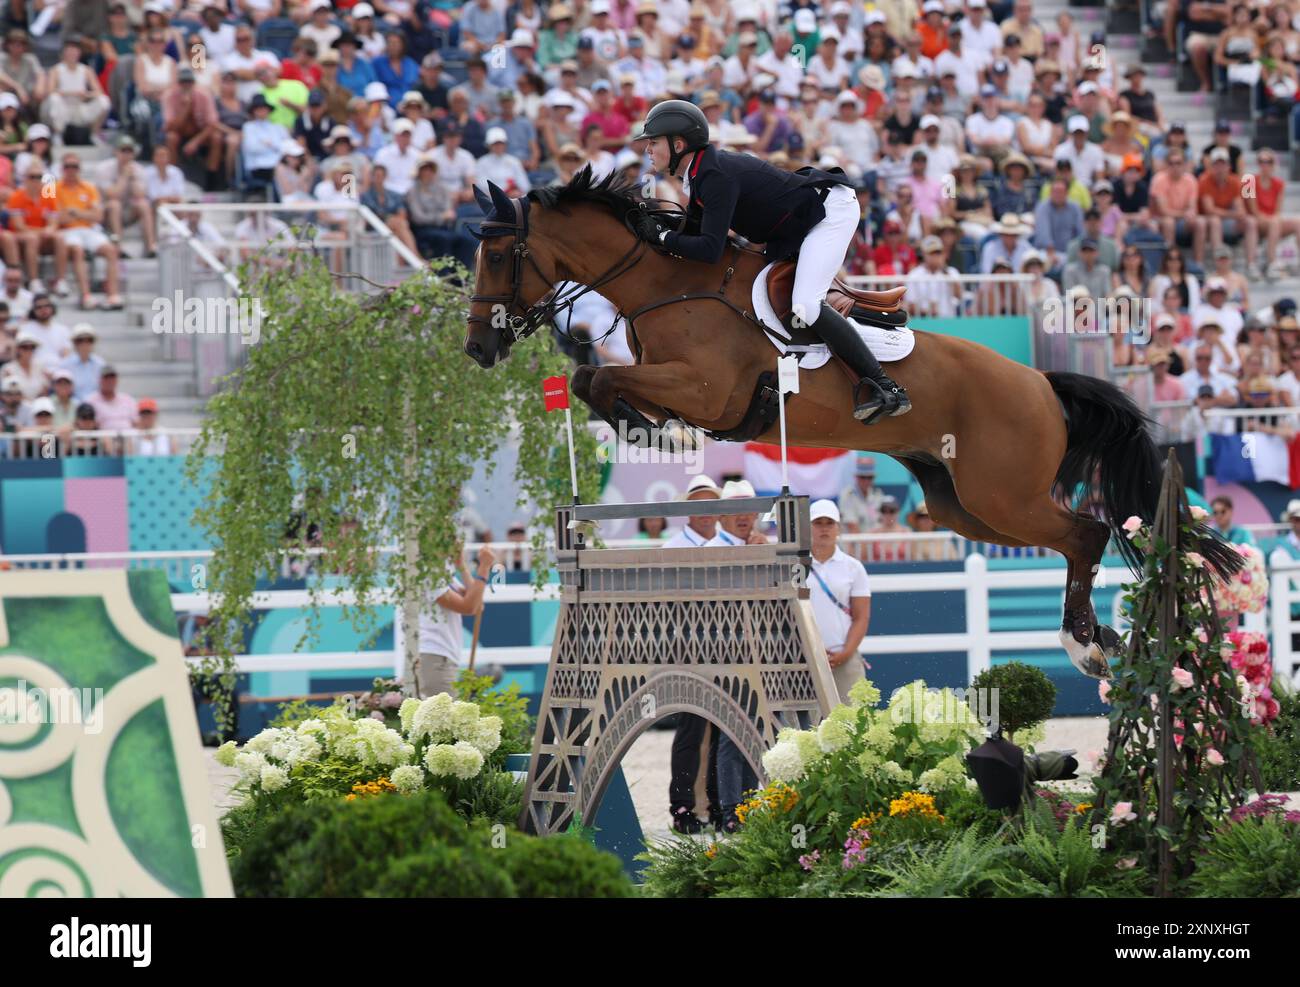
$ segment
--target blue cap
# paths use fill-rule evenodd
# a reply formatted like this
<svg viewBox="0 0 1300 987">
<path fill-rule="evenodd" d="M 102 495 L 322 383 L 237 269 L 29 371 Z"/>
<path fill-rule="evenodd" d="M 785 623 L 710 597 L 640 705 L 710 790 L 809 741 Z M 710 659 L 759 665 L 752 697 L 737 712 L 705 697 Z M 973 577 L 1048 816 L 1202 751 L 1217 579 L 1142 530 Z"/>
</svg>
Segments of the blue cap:
<svg viewBox="0 0 1300 987">
<path fill-rule="evenodd" d="M 1000 93 L 996 85 L 986 84 L 980 88 L 980 97 L 996 96 Z"/>
</svg>

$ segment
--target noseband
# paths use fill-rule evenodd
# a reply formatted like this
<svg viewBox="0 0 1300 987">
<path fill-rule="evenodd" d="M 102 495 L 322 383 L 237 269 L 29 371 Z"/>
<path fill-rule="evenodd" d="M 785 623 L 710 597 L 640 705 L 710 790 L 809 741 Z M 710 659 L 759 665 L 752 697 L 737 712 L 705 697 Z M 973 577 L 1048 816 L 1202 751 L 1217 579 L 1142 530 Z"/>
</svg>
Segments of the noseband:
<svg viewBox="0 0 1300 987">
<path fill-rule="evenodd" d="M 504 304 L 506 317 L 504 325 L 497 323 L 495 315 L 468 315 L 470 325 L 477 323 L 498 329 L 512 344 L 533 335 L 541 325 L 550 322 L 558 327 L 557 316 L 567 309 L 571 316 L 572 306 L 582 296 L 607 284 L 628 271 L 638 263 L 646 244 L 637 238 L 633 245 L 613 266 L 589 285 L 573 285 L 577 289 L 561 297 L 554 287 L 557 279 L 547 277 L 540 269 L 528 247 L 528 201 L 526 197 L 510 199 L 514 214 L 513 222 L 500 218 L 500 207 L 494 211 L 494 216 L 480 224 L 479 239 L 484 240 L 505 236 L 515 238 L 511 252 L 511 285 L 509 294 L 471 296 L 470 303 Z M 526 262 L 544 283 L 552 285 L 552 289 L 536 305 L 526 305 L 520 297 Z"/>
</svg>

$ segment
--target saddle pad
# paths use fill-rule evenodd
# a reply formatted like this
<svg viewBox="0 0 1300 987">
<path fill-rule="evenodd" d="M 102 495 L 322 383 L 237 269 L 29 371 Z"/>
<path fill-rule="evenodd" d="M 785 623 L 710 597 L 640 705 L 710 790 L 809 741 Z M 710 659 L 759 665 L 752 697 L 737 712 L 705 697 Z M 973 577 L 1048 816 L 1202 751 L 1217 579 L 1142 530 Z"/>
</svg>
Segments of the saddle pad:
<svg viewBox="0 0 1300 987">
<path fill-rule="evenodd" d="M 760 271 L 753 284 L 751 300 L 754 314 L 769 331 L 764 334 L 783 356 L 789 353 L 799 356 L 799 368 L 805 370 L 815 370 L 827 363 L 832 356 L 826 344 L 807 346 L 797 346 L 789 344 L 790 336 L 777 317 L 769 299 L 767 288 L 767 277 L 773 265 L 769 264 Z M 910 328 L 886 329 L 858 323 L 850 319 L 867 345 L 882 364 L 900 360 L 911 354 L 915 341 L 914 333 Z"/>
</svg>

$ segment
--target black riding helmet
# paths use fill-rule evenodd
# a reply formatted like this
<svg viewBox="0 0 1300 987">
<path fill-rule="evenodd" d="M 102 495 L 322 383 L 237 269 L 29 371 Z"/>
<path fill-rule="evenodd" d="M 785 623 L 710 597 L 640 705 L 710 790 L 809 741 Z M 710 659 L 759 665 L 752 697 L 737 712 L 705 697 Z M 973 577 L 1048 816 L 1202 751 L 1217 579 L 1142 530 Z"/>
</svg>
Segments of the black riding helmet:
<svg viewBox="0 0 1300 987">
<path fill-rule="evenodd" d="M 644 138 L 659 137 L 683 137 L 687 149 L 681 154 L 670 150 L 669 170 L 675 172 L 682 154 L 701 149 L 709 143 L 709 124 L 702 110 L 690 101 L 672 99 L 655 104 L 647 116 L 640 137 Z"/>
</svg>

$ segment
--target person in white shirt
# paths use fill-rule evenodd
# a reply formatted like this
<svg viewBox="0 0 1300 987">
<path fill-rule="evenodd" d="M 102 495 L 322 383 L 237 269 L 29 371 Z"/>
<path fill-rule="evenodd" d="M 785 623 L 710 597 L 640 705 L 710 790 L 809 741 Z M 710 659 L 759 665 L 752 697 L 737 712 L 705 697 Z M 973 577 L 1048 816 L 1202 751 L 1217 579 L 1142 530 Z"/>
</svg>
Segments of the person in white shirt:
<svg viewBox="0 0 1300 987">
<path fill-rule="evenodd" d="M 1230 348 L 1235 350 L 1244 321 L 1240 310 L 1228 302 L 1227 285 L 1223 277 L 1211 276 L 1206 280 L 1204 288 L 1204 299 L 1192 313 L 1193 324 L 1198 330 L 1207 323 L 1212 323 L 1220 327 L 1224 334 L 1224 343 Z"/>
<path fill-rule="evenodd" d="M 862 57 L 864 49 L 864 31 L 860 28 L 855 30 L 850 23 L 853 11 L 851 5 L 843 0 L 838 0 L 830 6 L 831 22 L 840 38 L 839 55 L 847 61 L 853 62 Z M 883 23 L 885 18 L 882 12 L 873 10 L 867 16 L 879 16 Z M 779 35 L 786 32 L 776 32 Z"/>
<path fill-rule="evenodd" d="M 943 143 L 940 138 L 942 125 L 941 119 L 936 114 L 926 114 L 920 119 L 919 132 L 921 139 L 916 146 L 925 148 L 927 155 L 926 179 L 942 184 L 954 173 L 960 162 L 961 156 L 954 146 Z"/>
<path fill-rule="evenodd" d="M 158 409 L 156 400 L 149 398 L 143 398 L 138 401 L 137 408 L 138 421 L 136 426 L 140 433 L 133 438 L 134 454 L 141 456 L 169 456 L 173 453 L 169 434 L 156 432 Z"/>
<path fill-rule="evenodd" d="M 1011 152 L 1015 129 L 1011 118 L 1001 113 L 998 88 L 987 83 L 981 90 L 980 111 L 967 117 L 966 132 L 975 151 L 995 167 L 1005 155 Z"/>
<path fill-rule="evenodd" d="M 1001 31 L 995 23 L 988 17 L 986 0 L 967 0 L 966 9 L 966 16 L 960 23 L 964 46 L 968 49 L 981 53 L 991 59 L 1000 52 L 1003 42 Z"/>
<path fill-rule="evenodd" d="M 10 267 L 5 269 L 2 276 L 3 292 L 0 299 L 8 304 L 11 318 L 15 320 L 22 320 L 28 317 L 33 299 L 33 292 L 23 286 L 23 271 L 17 267 Z"/>
<path fill-rule="evenodd" d="M 531 189 L 531 184 L 522 162 L 515 156 L 507 153 L 508 135 L 503 128 L 493 127 L 488 129 L 485 140 L 489 152 L 477 160 L 475 173 L 477 186 L 486 191 L 489 180 L 513 197 L 523 196 Z"/>
<path fill-rule="evenodd" d="M 342 34 L 341 28 L 332 22 L 333 11 L 330 0 L 310 0 L 308 7 L 310 20 L 299 29 L 299 37 L 307 38 L 315 42 L 318 51 L 323 51 L 332 46 L 333 42 Z"/>
<path fill-rule="evenodd" d="M 871 591 L 866 571 L 862 563 L 839 548 L 840 518 L 839 510 L 833 501 L 822 499 L 810 504 L 811 536 L 811 573 L 807 581 L 814 618 L 827 652 L 840 703 L 848 705 L 850 688 L 865 677 L 866 665 L 859 649 L 868 629 L 870 618 Z"/>
<path fill-rule="evenodd" d="M 934 63 L 936 73 L 941 77 L 950 72 L 954 76 L 958 92 L 965 98 L 972 98 L 977 95 L 980 87 L 980 74 L 987 66 L 990 60 L 988 56 L 977 49 L 966 49 L 962 42 L 962 31 L 960 25 L 953 25 L 949 31 L 949 48 L 935 56 Z"/>
<path fill-rule="evenodd" d="M 733 833 L 738 827 L 735 811 L 742 799 L 743 792 L 754 788 L 757 783 L 756 775 L 740 750 L 725 734 L 720 732 L 718 740 L 717 766 L 719 798 L 723 816 L 723 830 Z M 757 511 L 721 516 L 715 536 L 706 544 L 706 548 L 736 548 L 741 546 L 766 544 L 768 539 L 756 529 Z M 722 489 L 722 500 L 755 497 L 754 488 L 747 480 L 728 481 Z"/>
<path fill-rule="evenodd" d="M 214 2 L 209 2 L 204 5 L 201 15 L 203 26 L 199 30 L 200 39 L 204 46 L 204 53 L 208 61 L 217 62 L 235 50 L 236 31 L 234 25 L 224 21 L 224 7 Z"/>
<path fill-rule="evenodd" d="M 262 89 L 262 84 L 256 77 L 255 70 L 258 63 L 265 62 L 279 65 L 280 61 L 273 52 L 257 49 L 253 45 L 254 32 L 252 28 L 241 24 L 236 30 L 235 49 L 220 59 L 218 67 L 221 74 L 232 72 L 237 77 L 236 94 L 242 103 L 246 103 Z"/>
<path fill-rule="evenodd" d="M 1068 137 L 1054 150 L 1054 157 L 1058 159 L 1065 158 L 1070 160 L 1076 178 L 1087 188 L 1091 189 L 1097 176 L 1104 174 L 1106 165 L 1104 154 L 1099 146 L 1088 141 L 1089 123 L 1086 117 L 1076 113 L 1067 120 Z"/>
<path fill-rule="evenodd" d="M 155 207 L 160 204 L 184 202 L 185 196 L 185 178 L 180 168 L 170 162 L 170 153 L 166 145 L 161 143 L 155 146 L 150 164 L 144 166 L 141 170 L 146 196 Z"/>
<path fill-rule="evenodd" d="M 374 163 L 384 165 L 387 170 L 385 189 L 396 195 L 405 195 L 413 183 L 415 170 L 421 155 L 412 142 L 415 126 L 409 119 L 401 118 L 393 126 L 393 142 L 382 147 L 374 156 Z"/>
<path fill-rule="evenodd" d="M 436 134 L 432 124 L 425 115 L 429 107 L 425 97 L 418 91 L 412 90 L 404 93 L 398 107 L 398 114 L 413 124 L 412 144 L 416 151 L 421 153 L 430 149 L 436 143 Z"/>
<path fill-rule="evenodd" d="M 29 318 L 20 325 L 19 336 L 28 335 L 35 339 L 38 347 L 34 355 L 39 360 L 50 365 L 54 365 L 71 355 L 73 347 L 71 333 L 67 326 L 55 320 L 56 307 L 48 295 L 39 294 L 34 297 Z"/>
<path fill-rule="evenodd" d="M 789 32 L 778 31 L 772 40 L 772 48 L 755 60 L 759 70 L 773 76 L 775 80 L 772 87 L 780 97 L 793 101 L 798 99 L 800 84 L 804 77 L 803 63 L 792 53 L 793 37 Z"/>
<path fill-rule="evenodd" d="M 475 178 L 476 161 L 474 157 L 462 147 L 462 135 L 458 124 L 453 120 L 448 120 L 443 127 L 441 143 L 429 153 L 429 157 L 436 163 L 438 179 L 448 190 L 455 204 L 473 201 L 472 189 Z"/>
<path fill-rule="evenodd" d="M 23 400 L 30 401 L 45 394 L 50 390 L 51 380 L 46 368 L 46 363 L 38 356 L 39 341 L 29 333 L 23 332 L 18 335 L 15 346 L 16 358 L 3 366 L 2 376 L 19 381 Z"/>
<path fill-rule="evenodd" d="M 1275 383 L 1279 391 L 1286 394 L 1292 407 L 1300 407 L 1300 375 L 1296 372 L 1300 370 L 1300 347 L 1295 347 L 1288 352 L 1284 352 L 1280 355 L 1284 365 L 1287 369 L 1275 378 Z"/>
<path fill-rule="evenodd" d="M 623 31 L 612 24 L 609 18 L 610 8 L 609 0 L 592 0 L 588 8 L 591 18 L 590 24 L 581 31 L 580 38 L 590 38 L 593 44 L 593 49 L 599 59 L 605 63 L 613 63 L 618 59 L 626 46 L 626 37 Z"/>
<path fill-rule="evenodd" d="M 945 265 L 945 253 L 942 241 L 938 236 L 930 235 L 922 239 L 921 248 L 923 263 L 914 268 L 905 278 L 909 283 L 907 293 L 909 311 L 920 316 L 941 317 L 950 318 L 956 315 L 961 296 L 960 284 L 957 279 L 958 272 L 955 268 Z"/>
<path fill-rule="evenodd" d="M 1213 408 L 1231 408 L 1237 405 L 1237 382 L 1233 377 L 1215 370 L 1213 366 L 1214 355 L 1211 346 L 1201 344 L 1196 347 L 1193 356 L 1193 366 L 1184 372 L 1178 380 L 1201 412 Z M 1230 435 L 1235 429 L 1235 423 L 1230 419 L 1225 419 L 1208 429 L 1212 432 Z"/>
<path fill-rule="evenodd" d="M 695 811 L 697 781 L 702 762 L 707 773 L 706 789 L 711 803 L 710 816 L 720 816 L 717 806 L 716 759 L 717 745 L 708 743 L 711 725 L 704 717 L 682 713 L 678 718 L 671 750 L 669 796 L 671 823 L 673 831 L 684 834 L 699 833 L 703 827 Z M 712 541 L 717 529 L 717 517 L 713 515 L 689 516 L 682 528 L 662 543 L 663 549 L 700 548 Z M 681 499 L 687 501 L 717 500 L 722 493 L 707 474 L 697 474 L 690 482 Z"/>
<path fill-rule="evenodd" d="M 483 609 L 483 596 L 495 558 L 489 547 L 483 545 L 478 551 L 476 571 L 471 578 L 461 558 L 462 549 L 456 551 L 458 574 L 453 576 L 450 582 L 434 589 L 426 598 L 420 610 L 418 625 L 418 655 L 414 668 L 407 670 L 405 686 L 414 697 L 421 699 L 445 692 L 455 696 L 454 682 L 459 670 L 459 660 L 462 650 L 463 626 L 461 617 L 477 615 Z"/>
<path fill-rule="evenodd" d="M 849 63 L 838 54 L 838 36 L 829 30 L 822 32 L 821 39 L 816 55 L 810 59 L 806 70 L 809 77 L 815 79 L 823 90 L 842 87 L 847 84 L 850 78 L 851 70 Z"/>
<path fill-rule="evenodd" d="M 827 128 L 830 141 L 841 150 L 858 174 L 862 174 L 873 167 L 879 156 L 879 139 L 875 130 L 862 114 L 862 105 L 853 91 L 845 90 L 838 95 L 835 102 L 837 114 L 829 123 Z"/>
</svg>

